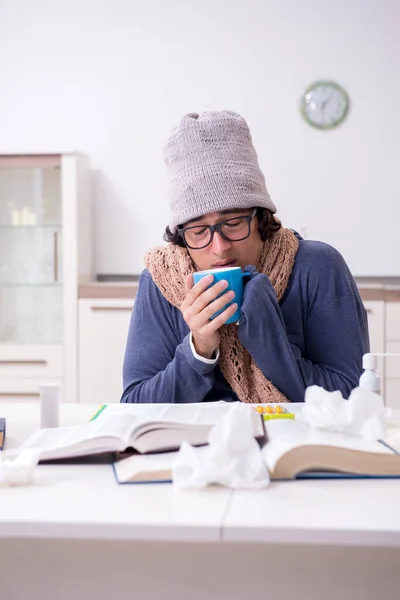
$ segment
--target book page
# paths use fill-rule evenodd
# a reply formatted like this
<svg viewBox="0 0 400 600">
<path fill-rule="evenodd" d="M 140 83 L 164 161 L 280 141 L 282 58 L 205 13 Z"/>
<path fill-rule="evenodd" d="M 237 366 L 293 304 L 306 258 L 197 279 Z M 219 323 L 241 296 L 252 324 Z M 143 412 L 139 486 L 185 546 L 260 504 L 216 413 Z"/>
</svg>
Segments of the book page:
<svg viewBox="0 0 400 600">
<path fill-rule="evenodd" d="M 107 408 L 99 418 L 92 421 L 81 426 L 87 428 L 87 425 L 94 425 L 93 434 L 92 434 L 94 438 L 114 437 L 123 441 L 127 444 L 133 430 L 137 427 L 141 420 L 138 416 L 132 413 L 122 414 L 107 412 Z"/>
<path fill-rule="evenodd" d="M 300 446 L 309 445 L 317 445 L 334 446 L 354 450 L 387 454 L 392 454 L 392 451 L 377 441 L 373 441 L 365 440 L 359 437 L 332 431 L 312 428 L 305 422 L 293 420 L 278 419 L 269 421 L 266 424 L 268 440 L 262 451 L 269 471 L 272 473 L 278 461 L 286 452 Z"/>
<path fill-rule="evenodd" d="M 101 415 L 105 417 L 110 414 L 117 415 L 134 413 L 138 418 L 137 424 L 135 428 L 139 433 L 156 428 L 163 428 L 169 423 L 185 425 L 214 425 L 226 417 L 229 410 L 233 403 L 221 402 L 181 404 L 142 405 L 118 404 L 108 405 Z M 239 405 L 246 410 L 249 410 L 253 417 L 254 436 L 261 437 L 263 434 L 263 428 L 260 416 L 251 405 L 244 405 L 240 403 L 234 403 Z"/>
<path fill-rule="evenodd" d="M 24 441 L 20 447 L 20 449 L 24 449 L 32 447 L 36 447 L 45 451 L 56 448 L 64 447 L 66 441 L 71 434 L 71 427 L 59 427 L 61 428 L 47 429 L 41 429 L 37 431 Z"/>
<path fill-rule="evenodd" d="M 225 415 L 232 403 L 220 402 L 206 402 L 202 403 L 174 404 L 109 404 L 102 414 L 105 416 L 108 414 L 135 414 L 141 422 L 146 422 L 152 421 L 161 422 L 186 423 L 195 424 L 211 424 L 215 423 Z"/>
<path fill-rule="evenodd" d="M 46 429 L 42 429 L 36 432 L 31 436 L 21 445 L 21 449 L 32 447 L 36 447 L 47 453 L 65 448 L 83 448 L 103 449 L 110 447 L 117 449 L 124 449 L 132 429 L 138 420 L 136 416 L 132 414 L 118 415 L 114 414 L 105 419 L 101 418 L 75 426 Z M 104 446 L 104 439 L 111 440 Z M 101 440 L 102 442 L 101 448 L 97 443 Z"/>
</svg>

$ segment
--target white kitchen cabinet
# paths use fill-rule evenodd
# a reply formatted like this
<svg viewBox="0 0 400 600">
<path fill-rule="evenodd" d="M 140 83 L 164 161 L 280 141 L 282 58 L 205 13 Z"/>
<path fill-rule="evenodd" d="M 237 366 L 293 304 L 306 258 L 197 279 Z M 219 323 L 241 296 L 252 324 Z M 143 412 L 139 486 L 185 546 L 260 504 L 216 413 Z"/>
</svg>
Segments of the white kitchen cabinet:
<svg viewBox="0 0 400 600">
<path fill-rule="evenodd" d="M 386 305 L 386 336 L 387 340 L 400 341 L 400 292 L 399 294 L 399 301 L 388 301 Z"/>
<path fill-rule="evenodd" d="M 400 408 L 400 293 L 391 292 L 392 301 L 387 301 L 386 306 L 386 352 L 392 354 L 399 354 L 399 356 L 390 356 L 386 357 L 386 392 L 385 397 L 386 401 L 386 405 L 392 408 Z M 396 301 L 397 294 L 399 297 L 399 301 Z"/>
<path fill-rule="evenodd" d="M 13 397 L 37 397 L 39 384 L 45 381 L 57 381 L 62 384 L 64 401 L 76 402 L 78 395 L 78 366 L 76 358 L 78 342 L 78 289 L 80 284 L 93 279 L 91 249 L 89 174 L 88 158 L 79 154 L 54 154 L 48 155 L 0 155 L 0 399 L 8 393 Z"/>
<path fill-rule="evenodd" d="M 133 304 L 133 299 L 95 299 L 85 298 L 79 300 L 79 403 L 106 403 L 119 402 L 122 392 L 122 367 L 129 325 Z"/>
<path fill-rule="evenodd" d="M 400 409 L 400 378 L 396 379 L 387 379 L 386 384 L 386 393 L 385 402 L 386 406 L 391 408 Z"/>
<path fill-rule="evenodd" d="M 374 353 L 381 353 L 385 351 L 385 302 L 376 300 L 374 301 L 363 301 L 367 313 L 370 339 L 370 351 Z"/>
<path fill-rule="evenodd" d="M 382 300 L 370 300 L 368 301 L 364 301 L 363 303 L 367 312 L 369 332 L 370 342 L 370 353 L 385 353 L 385 302 Z M 385 363 L 383 357 L 378 357 L 378 373 L 381 380 L 381 393 L 385 395 Z"/>
</svg>

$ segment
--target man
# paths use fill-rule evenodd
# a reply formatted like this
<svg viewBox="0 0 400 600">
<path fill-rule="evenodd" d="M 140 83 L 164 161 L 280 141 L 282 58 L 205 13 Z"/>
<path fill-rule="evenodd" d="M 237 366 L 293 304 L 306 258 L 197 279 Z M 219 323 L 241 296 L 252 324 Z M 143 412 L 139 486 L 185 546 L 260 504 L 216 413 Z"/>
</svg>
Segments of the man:
<svg viewBox="0 0 400 600">
<path fill-rule="evenodd" d="M 304 240 L 293 231 L 283 228 L 274 215 L 276 208 L 269 196 L 247 124 L 240 115 L 228 111 L 186 115 L 171 135 L 165 149 L 165 159 L 169 174 L 171 218 L 164 237 L 169 246 L 151 250 L 145 257 L 146 268 L 141 276 L 130 325 L 123 370 L 124 388 L 121 402 L 180 403 L 218 400 L 252 402 L 303 401 L 306 387 L 316 384 L 328 390 L 340 390 L 346 398 L 357 384 L 362 370 L 362 357 L 369 349 L 367 318 L 354 280 L 341 255 L 333 248 L 321 242 Z M 212 275 L 193 285 L 193 271 L 237 265 L 251 274 L 245 286 L 239 323 L 223 324 L 237 309 L 234 303 L 213 320 L 209 318 L 233 298 L 219 283 L 212 285 Z"/>
</svg>

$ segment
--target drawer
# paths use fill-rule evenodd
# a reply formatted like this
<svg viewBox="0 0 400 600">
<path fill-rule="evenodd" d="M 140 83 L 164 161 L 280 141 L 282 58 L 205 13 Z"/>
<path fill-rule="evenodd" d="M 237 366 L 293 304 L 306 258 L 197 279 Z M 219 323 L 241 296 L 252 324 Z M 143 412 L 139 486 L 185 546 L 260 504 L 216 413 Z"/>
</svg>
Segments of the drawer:
<svg viewBox="0 0 400 600">
<path fill-rule="evenodd" d="M 39 378 L 44 379 L 54 377 L 59 378 L 63 377 L 63 345 L 0 345 L 0 380 L 3 378 Z"/>
<path fill-rule="evenodd" d="M 396 379 L 386 379 L 385 405 L 391 408 L 400 409 L 400 378 Z"/>
<path fill-rule="evenodd" d="M 400 302 L 386 302 L 386 340 L 395 340 L 400 341 Z"/>
<path fill-rule="evenodd" d="M 0 402 L 39 402 L 39 386 L 43 381 L 40 379 L 16 379 L 0 378 Z M 42 383 L 57 383 L 62 386 L 62 379 L 45 378 Z"/>
</svg>

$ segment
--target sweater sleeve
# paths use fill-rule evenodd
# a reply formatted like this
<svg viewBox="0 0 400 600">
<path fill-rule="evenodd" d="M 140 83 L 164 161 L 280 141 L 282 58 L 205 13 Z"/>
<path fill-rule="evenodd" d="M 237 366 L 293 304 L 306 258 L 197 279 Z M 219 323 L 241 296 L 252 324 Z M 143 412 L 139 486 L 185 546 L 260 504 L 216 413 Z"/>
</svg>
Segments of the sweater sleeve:
<svg viewBox="0 0 400 600">
<path fill-rule="evenodd" d="M 207 362 L 196 359 L 190 347 L 189 330 L 183 338 L 179 335 L 175 310 L 164 298 L 146 269 L 141 276 L 129 327 L 123 367 L 123 391 L 121 402 L 130 403 L 185 403 L 202 401 L 214 384 L 214 369 L 217 361 Z"/>
<path fill-rule="evenodd" d="M 357 386 L 362 369 L 362 355 L 369 350 L 368 327 L 366 313 L 356 289 L 351 283 L 347 268 L 338 252 L 331 266 L 335 272 L 329 273 L 329 278 L 335 285 L 322 284 L 323 272 L 319 281 L 318 274 L 314 273 L 315 286 L 309 286 L 308 293 L 304 298 L 304 340 L 296 340 L 296 335 L 288 336 L 282 313 L 273 288 L 268 278 L 264 275 L 258 274 L 251 279 L 246 287 L 247 300 L 243 302 L 241 319 L 238 332 L 240 341 L 244 345 L 266 377 L 291 401 L 298 402 L 304 401 L 305 388 L 312 385 L 318 385 L 329 391 L 340 390 L 343 396 L 347 397 L 352 389 Z M 341 279 L 342 285 L 337 284 Z"/>
</svg>

